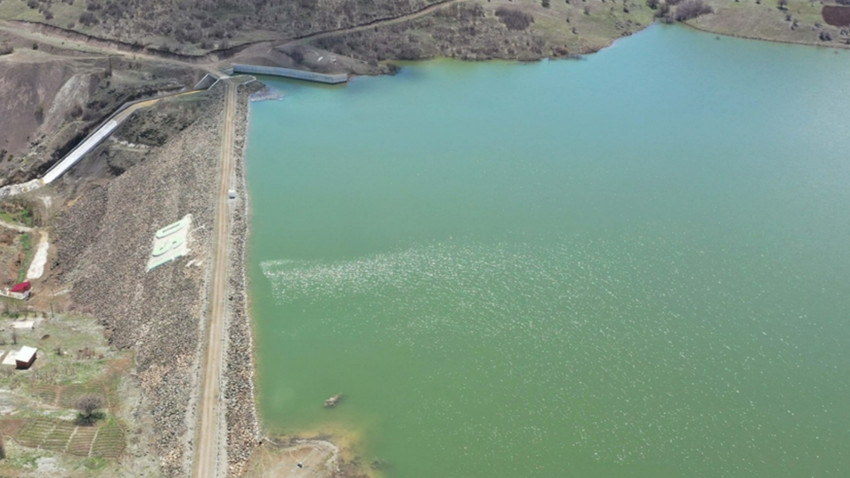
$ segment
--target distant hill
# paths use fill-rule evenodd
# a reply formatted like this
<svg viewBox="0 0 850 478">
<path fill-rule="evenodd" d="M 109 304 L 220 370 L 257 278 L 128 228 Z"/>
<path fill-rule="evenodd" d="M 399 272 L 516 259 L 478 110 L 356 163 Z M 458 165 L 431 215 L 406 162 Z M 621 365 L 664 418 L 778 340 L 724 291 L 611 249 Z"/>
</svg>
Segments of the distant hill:
<svg viewBox="0 0 850 478">
<path fill-rule="evenodd" d="M 680 21 L 707 31 L 760 39 L 845 47 L 850 45 L 850 28 L 824 25 L 821 2 L 806 0 L 0 0 L 0 18 L 42 23 L 94 36 L 191 56 L 261 41 L 271 41 L 280 44 L 305 44 L 372 63 L 390 59 L 419 59 L 442 56 L 470 59 L 504 58 L 525 60 L 589 53 L 609 45 L 614 39 L 634 33 L 658 19 L 669 22 Z"/>
<path fill-rule="evenodd" d="M 0 0 L 0 17 L 44 23 L 100 37 L 166 48 L 189 53 L 214 49 L 261 39 L 289 39 L 316 32 L 355 26 L 382 18 L 393 17 L 416 11 L 437 2 L 433 0 L 384 0 L 370 1 L 348 0 Z"/>
</svg>

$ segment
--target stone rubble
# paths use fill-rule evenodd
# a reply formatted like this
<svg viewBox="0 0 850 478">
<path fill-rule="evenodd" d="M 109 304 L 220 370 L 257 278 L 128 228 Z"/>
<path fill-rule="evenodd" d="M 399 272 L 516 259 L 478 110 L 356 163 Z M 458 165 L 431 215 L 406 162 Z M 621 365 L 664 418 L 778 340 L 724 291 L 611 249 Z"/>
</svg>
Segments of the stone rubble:
<svg viewBox="0 0 850 478">
<path fill-rule="evenodd" d="M 58 253 L 49 269 L 59 272 L 55 279 L 60 286 L 72 285 L 71 296 L 75 310 L 96 316 L 104 325 L 109 339 L 116 347 L 133 350 L 143 393 L 142 406 L 152 419 L 153 452 L 160 458 L 160 471 L 165 476 L 189 476 L 199 377 L 200 333 L 207 309 L 210 274 L 209 267 L 186 267 L 189 262 L 211 264 L 211 237 L 217 188 L 223 87 L 208 91 L 209 99 L 202 117 L 145 161 L 106 183 L 81 187 L 70 178 L 62 181 L 73 194 L 68 209 L 56 220 L 55 241 Z M 191 213 L 194 221 L 189 255 L 146 273 L 145 268 L 156 230 L 181 218 Z"/>
<path fill-rule="evenodd" d="M 255 403 L 252 323 L 248 313 L 247 285 L 245 276 L 246 244 L 248 233 L 248 198 L 245 180 L 245 162 L 244 153 L 246 138 L 248 107 L 245 94 L 241 90 L 237 112 L 237 127 L 234 145 L 236 199 L 232 209 L 229 286 L 231 300 L 228 329 L 228 341 L 225 361 L 226 365 L 224 380 L 226 402 L 228 476 L 241 476 L 254 448 L 259 442 L 261 436 Z"/>
</svg>

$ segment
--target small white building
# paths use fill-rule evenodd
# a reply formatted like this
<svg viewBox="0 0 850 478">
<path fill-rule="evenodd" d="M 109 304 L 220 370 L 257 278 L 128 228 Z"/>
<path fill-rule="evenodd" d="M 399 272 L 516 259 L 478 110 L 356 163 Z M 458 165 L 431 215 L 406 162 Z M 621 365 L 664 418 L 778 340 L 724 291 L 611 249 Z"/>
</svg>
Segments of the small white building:
<svg viewBox="0 0 850 478">
<path fill-rule="evenodd" d="M 36 359 L 37 353 L 37 348 L 27 346 L 23 346 L 15 355 L 16 368 L 21 369 L 27 369 L 33 364 Z"/>
<path fill-rule="evenodd" d="M 36 324 L 36 320 L 25 320 L 23 321 L 17 321 L 12 324 L 12 328 L 17 331 L 34 331 Z"/>
<path fill-rule="evenodd" d="M 1 364 L 4 366 L 14 366 L 18 369 L 27 369 L 32 366 L 37 356 L 37 348 L 26 346 L 22 346 L 20 350 L 16 351 L 12 350 L 4 357 Z M 2 356 L 2 352 L 0 352 L 0 356 Z"/>
</svg>

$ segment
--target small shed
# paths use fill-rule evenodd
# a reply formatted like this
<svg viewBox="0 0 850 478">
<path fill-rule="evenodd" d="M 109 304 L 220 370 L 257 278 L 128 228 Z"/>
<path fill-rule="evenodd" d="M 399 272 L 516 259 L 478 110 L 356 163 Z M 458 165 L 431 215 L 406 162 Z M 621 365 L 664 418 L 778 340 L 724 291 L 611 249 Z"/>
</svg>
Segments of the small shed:
<svg viewBox="0 0 850 478">
<path fill-rule="evenodd" d="M 17 331 L 34 331 L 36 324 L 36 320 L 26 320 L 24 321 L 17 321 L 12 324 L 12 328 Z"/>
<path fill-rule="evenodd" d="M 22 293 L 29 292 L 31 289 L 31 284 L 29 281 L 25 281 L 17 284 L 13 287 L 10 290 L 10 292 L 18 293 Z"/>
<path fill-rule="evenodd" d="M 37 350 L 36 348 L 27 346 L 23 346 L 15 355 L 16 369 L 28 369 L 33 363 L 36 360 Z"/>
<path fill-rule="evenodd" d="M 17 284 L 10 289 L 7 289 L 5 295 L 14 298 L 21 300 L 26 300 L 30 297 L 31 291 L 31 284 L 28 280 Z"/>
</svg>

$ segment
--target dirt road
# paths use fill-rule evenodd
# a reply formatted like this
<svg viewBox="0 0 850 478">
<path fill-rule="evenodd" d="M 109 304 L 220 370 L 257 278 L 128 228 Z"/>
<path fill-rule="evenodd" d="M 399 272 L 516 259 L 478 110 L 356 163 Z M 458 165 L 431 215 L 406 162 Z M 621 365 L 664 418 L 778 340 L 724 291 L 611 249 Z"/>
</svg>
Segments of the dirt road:
<svg viewBox="0 0 850 478">
<path fill-rule="evenodd" d="M 2 220 L 0 220 L 0 227 L 11 229 L 20 232 L 25 233 L 33 231 L 33 228 L 17 224 L 10 223 Z"/>
<path fill-rule="evenodd" d="M 369 22 L 355 26 L 316 32 L 301 36 L 285 41 L 281 44 L 300 43 L 322 39 L 328 37 L 353 33 L 372 28 L 393 25 L 410 21 L 430 14 L 438 10 L 459 2 L 461 0 L 443 0 L 443 1 L 429 5 L 413 12 L 401 15 L 373 20 Z"/>
<path fill-rule="evenodd" d="M 201 371 L 201 391 L 199 399 L 192 476 L 199 478 L 214 478 L 227 475 L 224 429 L 219 428 L 223 422 L 224 412 L 221 384 L 225 333 L 224 321 L 227 313 L 228 243 L 230 220 L 228 201 L 228 190 L 233 167 L 234 127 L 236 100 L 236 82 L 228 79 L 225 83 L 227 88 L 221 138 L 220 178 L 214 227 L 213 264 L 205 348 Z"/>
<path fill-rule="evenodd" d="M 231 225 L 228 191 L 234 166 L 234 141 L 238 79 L 226 79 L 225 109 L 221 129 L 220 173 L 213 230 L 212 265 L 209 295 L 209 306 L 200 360 L 200 386 L 198 394 L 192 455 L 191 475 L 200 478 L 217 478 L 227 476 L 228 468 L 226 407 L 222 385 L 226 347 L 226 330 L 229 311 L 228 268 L 228 248 Z M 62 32 L 58 29 L 23 23 L 0 20 L 0 32 L 7 32 L 36 42 L 49 44 L 58 48 L 76 50 L 81 55 L 117 55 L 129 58 L 173 63 L 200 69 L 220 75 L 216 68 L 221 62 L 216 54 L 196 58 L 181 58 L 152 50 L 134 51 L 117 41 L 95 38 L 82 38 L 72 32 Z M 335 471 L 338 450 L 330 444 L 318 442 L 311 445 L 299 445 L 298 461 L 311 466 L 308 471 L 282 458 L 273 467 L 280 476 L 332 476 Z M 283 38 L 252 43 L 272 46 L 292 42 L 305 42 L 413 20 L 450 6 L 460 0 L 444 0 L 416 11 L 393 17 L 378 19 L 356 26 L 313 33 L 294 38 Z M 154 104 L 159 99 L 152 99 L 135 104 L 112 119 L 119 122 L 137 110 Z M 61 164 L 55 172 L 56 177 L 73 165 L 74 161 Z M 320 470 L 328 475 L 316 474 Z M 297 456 L 287 451 L 289 457 Z"/>
</svg>

